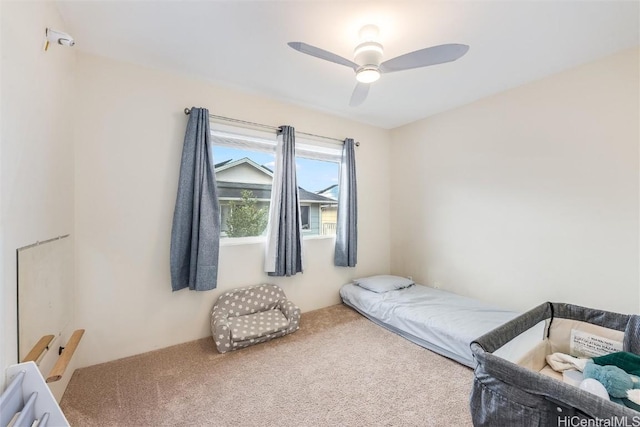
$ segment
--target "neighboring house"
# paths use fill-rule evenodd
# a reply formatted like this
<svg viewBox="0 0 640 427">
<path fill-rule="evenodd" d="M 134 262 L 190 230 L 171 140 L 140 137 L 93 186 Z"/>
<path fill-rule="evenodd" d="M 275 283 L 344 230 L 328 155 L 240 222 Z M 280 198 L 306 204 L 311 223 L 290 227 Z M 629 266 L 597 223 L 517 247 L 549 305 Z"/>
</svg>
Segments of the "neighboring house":
<svg viewBox="0 0 640 427">
<path fill-rule="evenodd" d="M 339 190 L 339 185 L 335 184 L 317 192 L 315 193 L 317 194 L 337 201 L 338 200 Z"/>
<path fill-rule="evenodd" d="M 337 203 L 321 206 L 321 224 L 322 234 L 335 234 L 337 221 Z M 339 191 L 339 186 L 335 184 L 317 192 L 318 195 L 329 198 L 337 202 Z"/>
<path fill-rule="evenodd" d="M 237 160 L 230 160 L 214 165 L 221 211 L 221 228 L 223 237 L 228 229 L 227 220 L 231 212 L 230 201 L 242 201 L 242 192 L 246 190 L 251 191 L 257 202 L 258 207 L 268 208 L 271 197 L 271 189 L 273 177 L 273 172 L 266 167 L 258 164 L 247 157 Z M 321 212 L 323 208 L 331 208 L 337 205 L 337 201 L 327 197 L 311 192 L 299 187 L 299 192 L 303 233 L 311 235 L 335 233 L 335 226 L 327 228 L 327 233 L 323 232 L 323 227 L 321 221 Z"/>
</svg>

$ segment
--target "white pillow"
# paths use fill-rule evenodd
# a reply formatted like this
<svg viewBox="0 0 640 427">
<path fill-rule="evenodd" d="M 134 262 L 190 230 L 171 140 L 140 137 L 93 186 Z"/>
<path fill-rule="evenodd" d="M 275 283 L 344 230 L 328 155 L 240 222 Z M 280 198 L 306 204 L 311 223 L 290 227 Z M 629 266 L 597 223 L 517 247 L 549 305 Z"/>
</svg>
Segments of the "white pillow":
<svg viewBox="0 0 640 427">
<path fill-rule="evenodd" d="M 402 277 L 390 275 L 378 275 L 353 280 L 354 284 L 366 289 L 377 293 L 381 293 L 406 288 L 414 284 L 412 280 Z"/>
</svg>

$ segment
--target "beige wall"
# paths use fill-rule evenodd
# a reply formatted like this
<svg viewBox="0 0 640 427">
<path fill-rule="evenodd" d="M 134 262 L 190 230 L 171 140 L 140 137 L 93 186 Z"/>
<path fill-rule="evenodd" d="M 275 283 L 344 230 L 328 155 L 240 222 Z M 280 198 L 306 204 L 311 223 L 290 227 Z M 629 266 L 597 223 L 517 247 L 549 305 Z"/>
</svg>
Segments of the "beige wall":
<svg viewBox="0 0 640 427">
<path fill-rule="evenodd" d="M 208 311 L 221 290 L 269 280 L 282 285 L 288 295 L 306 311 L 337 303 L 339 286 L 353 277 L 390 271 L 413 276 L 418 281 L 523 310 L 546 300 L 568 301 L 622 312 L 640 312 L 640 291 L 638 283 L 638 119 L 638 50 L 625 52 L 389 132 L 268 99 L 145 68 L 88 55 L 59 47 L 46 53 L 41 50 L 44 27 L 65 28 L 51 2 L 0 2 L 2 28 L 0 176 L 1 180 L 0 265 L 1 368 L 16 362 L 16 293 L 15 248 L 69 232 L 76 238 L 76 325 L 87 330 L 78 354 L 83 366 L 208 336 Z M 360 261 L 356 270 L 332 267 L 334 239 L 306 239 L 306 271 L 292 278 L 271 279 L 262 274 L 263 244 L 228 245 L 221 248 L 219 290 L 208 292 L 170 291 L 168 268 L 169 237 L 185 121 L 184 106 L 206 106 L 214 113 L 270 124 L 290 124 L 303 131 L 363 141 L 358 150 Z"/>
<path fill-rule="evenodd" d="M 76 228 L 78 323 L 87 329 L 81 358 L 84 366 L 208 336 L 208 313 L 221 290 L 268 281 L 282 285 L 287 295 L 305 311 L 339 303 L 339 286 L 356 276 L 388 272 L 390 267 L 389 232 L 390 225 L 389 190 L 389 132 L 316 112 L 166 73 L 81 53 L 78 57 L 78 98 L 75 106 Z M 306 273 L 290 278 L 270 278 L 262 273 L 264 244 L 229 245 L 221 247 L 218 290 L 200 293 L 185 290 L 171 293 L 169 274 L 169 244 L 181 151 L 186 123 L 183 107 L 207 106 L 212 113 L 274 125 L 289 124 L 303 131 L 341 138 L 349 136 L 362 142 L 357 152 L 360 205 L 359 263 L 355 269 L 333 267 L 333 239 L 311 239 L 304 242 Z"/>
<path fill-rule="evenodd" d="M 392 272 L 404 275 L 411 275 L 419 282 L 431 285 L 438 282 L 443 288 L 505 306 L 524 310 L 548 300 L 568 302 L 622 312 L 640 312 L 639 261 L 638 239 L 639 235 L 639 91 L 638 52 L 636 48 L 400 128 L 392 131 L 391 172 L 392 216 Z"/>
<path fill-rule="evenodd" d="M 73 179 L 74 159 L 72 127 L 76 110 L 73 103 L 75 55 L 74 50 L 54 45 L 46 52 L 42 51 L 45 29 L 47 25 L 63 31 L 64 26 L 52 2 L 16 2 L 2 1 L 0 5 L 2 50 L 1 77 L 1 154 L 0 171 L 1 193 L 0 249 L 2 254 L 0 265 L 0 316 L 2 323 L 0 330 L 0 342 L 2 346 L 0 353 L 0 391 L 5 380 L 4 367 L 17 363 L 16 263 L 16 249 L 29 244 L 73 232 Z M 69 301 L 69 310 L 73 310 L 73 301 Z"/>
</svg>

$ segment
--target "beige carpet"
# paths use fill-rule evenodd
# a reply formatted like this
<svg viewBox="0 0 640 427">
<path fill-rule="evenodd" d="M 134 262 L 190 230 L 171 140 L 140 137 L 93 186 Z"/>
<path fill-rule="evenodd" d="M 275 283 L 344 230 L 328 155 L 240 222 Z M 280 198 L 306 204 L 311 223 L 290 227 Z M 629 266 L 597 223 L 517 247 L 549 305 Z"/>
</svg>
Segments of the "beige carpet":
<svg viewBox="0 0 640 427">
<path fill-rule="evenodd" d="M 303 314 L 299 331 L 288 336 L 224 355 L 217 353 L 211 339 L 205 339 L 78 370 L 74 374 L 60 404 L 72 426 L 398 426 L 459 426 L 472 425 L 467 404 L 473 375 L 470 369 L 422 348 L 374 324 L 346 306 L 338 305 Z"/>
</svg>

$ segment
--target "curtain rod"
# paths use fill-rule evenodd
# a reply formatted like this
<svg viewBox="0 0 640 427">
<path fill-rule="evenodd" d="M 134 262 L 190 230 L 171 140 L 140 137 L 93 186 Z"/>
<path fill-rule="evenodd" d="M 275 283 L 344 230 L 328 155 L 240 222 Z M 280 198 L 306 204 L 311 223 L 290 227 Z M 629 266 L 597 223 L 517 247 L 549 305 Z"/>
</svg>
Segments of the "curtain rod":
<svg viewBox="0 0 640 427">
<path fill-rule="evenodd" d="M 253 126 L 272 130 L 276 131 L 280 131 L 282 129 L 280 127 L 272 126 L 238 119 L 222 116 L 210 114 L 209 115 L 210 118 L 221 120 Z M 344 143 L 344 141 L 336 138 L 330 137 L 309 133 L 296 131 L 296 135 L 297 134 L 319 138 L 336 141 L 342 144 Z M 184 111 L 185 115 L 189 115 L 191 111 L 189 108 L 185 108 Z M 360 146 L 360 142 L 355 142 L 355 146 Z"/>
</svg>

